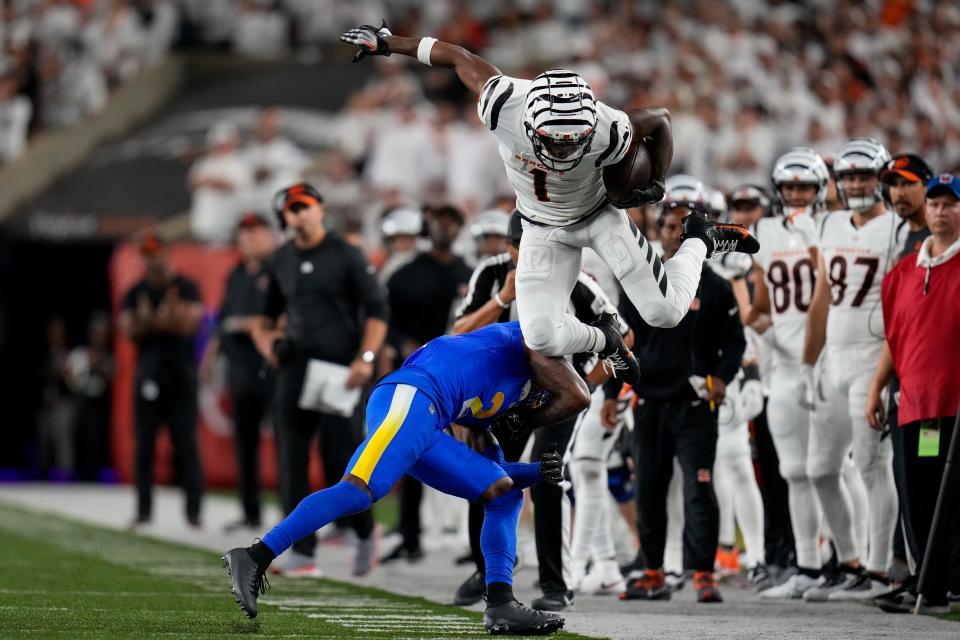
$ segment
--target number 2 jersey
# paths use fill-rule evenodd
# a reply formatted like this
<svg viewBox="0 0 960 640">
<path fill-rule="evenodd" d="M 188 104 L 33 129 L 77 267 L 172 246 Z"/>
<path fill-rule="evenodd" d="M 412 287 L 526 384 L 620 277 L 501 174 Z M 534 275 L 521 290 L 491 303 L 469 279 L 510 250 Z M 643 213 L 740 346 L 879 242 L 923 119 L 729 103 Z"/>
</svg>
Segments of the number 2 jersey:
<svg viewBox="0 0 960 640">
<path fill-rule="evenodd" d="M 480 92 L 477 107 L 480 118 L 498 139 L 500 155 L 505 165 L 507 176 L 516 193 L 518 210 L 528 219 L 548 226 L 565 226 L 573 224 L 597 211 L 608 203 L 602 179 L 602 168 L 617 163 L 624 157 L 632 138 L 632 128 L 627 114 L 596 101 L 596 131 L 589 149 L 580 163 L 570 171 L 556 171 L 548 168 L 537 159 L 523 121 L 527 100 L 527 93 L 532 81 L 499 75 L 490 78 Z"/>
<path fill-rule="evenodd" d="M 440 337 L 431 341 L 413 353 L 403 364 L 401 368 L 385 376 L 377 385 L 390 384 L 407 384 L 415 387 L 430 398 L 444 428 L 452 422 L 471 427 L 488 427 L 495 417 L 517 404 L 534 404 L 542 399 L 531 395 L 532 373 L 518 322 L 492 324 L 466 334 Z"/>
<path fill-rule="evenodd" d="M 885 211 L 858 228 L 854 225 L 852 212 L 847 210 L 833 211 L 822 219 L 820 230 L 820 247 L 830 284 L 831 304 L 828 316 L 826 342 L 828 347 L 854 347 L 860 345 L 875 345 L 884 339 L 884 328 L 881 304 L 881 284 L 884 275 L 894 267 L 908 228 L 894 212 Z"/>
<path fill-rule="evenodd" d="M 812 298 L 816 279 L 816 268 L 810 254 L 809 248 L 816 245 L 816 225 L 809 215 L 801 214 L 791 220 L 782 216 L 763 218 L 756 223 L 754 231 L 761 248 L 755 256 L 756 261 L 764 271 L 764 279 L 769 291 L 773 356 L 775 361 L 797 363 L 801 360 L 804 342 L 806 318 Z"/>
</svg>

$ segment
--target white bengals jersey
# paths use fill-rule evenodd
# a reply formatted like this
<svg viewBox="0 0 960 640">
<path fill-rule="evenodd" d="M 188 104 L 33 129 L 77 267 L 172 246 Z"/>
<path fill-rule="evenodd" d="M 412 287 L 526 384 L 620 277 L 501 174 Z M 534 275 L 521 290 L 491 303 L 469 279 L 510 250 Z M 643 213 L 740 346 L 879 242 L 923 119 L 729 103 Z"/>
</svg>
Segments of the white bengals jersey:
<svg viewBox="0 0 960 640">
<path fill-rule="evenodd" d="M 548 226 L 566 226 L 574 223 L 599 209 L 608 202 L 600 170 L 621 160 L 629 147 L 632 137 L 632 127 L 626 114 L 597 101 L 596 106 L 597 116 L 596 131 L 589 150 L 579 164 L 570 171 L 556 171 L 544 166 L 534 155 L 532 144 L 525 130 L 523 119 L 527 94 L 531 81 L 504 76 L 494 76 L 489 79 L 479 94 L 478 112 L 481 119 L 498 139 L 500 155 L 505 164 L 507 176 L 516 193 L 518 210 L 528 219 Z"/>
<path fill-rule="evenodd" d="M 906 236 L 906 226 L 892 211 L 885 211 L 859 228 L 854 225 L 851 211 L 835 211 L 823 219 L 820 231 L 820 246 L 831 290 L 831 304 L 828 316 L 826 341 L 828 346 L 847 347 L 867 344 L 874 345 L 884 339 L 884 328 L 881 305 L 881 285 L 884 275 L 895 266 L 897 256 Z"/>
<path fill-rule="evenodd" d="M 765 283 L 769 292 L 772 327 L 772 355 L 777 361 L 784 360 L 799 362 L 802 356 L 806 318 L 812 300 L 816 276 L 816 266 L 810 255 L 811 240 L 816 239 L 816 229 L 814 221 L 809 215 L 803 214 L 794 217 L 792 221 L 782 216 L 761 219 L 755 224 L 754 232 L 760 244 L 760 249 L 754 258 L 763 270 Z"/>
</svg>

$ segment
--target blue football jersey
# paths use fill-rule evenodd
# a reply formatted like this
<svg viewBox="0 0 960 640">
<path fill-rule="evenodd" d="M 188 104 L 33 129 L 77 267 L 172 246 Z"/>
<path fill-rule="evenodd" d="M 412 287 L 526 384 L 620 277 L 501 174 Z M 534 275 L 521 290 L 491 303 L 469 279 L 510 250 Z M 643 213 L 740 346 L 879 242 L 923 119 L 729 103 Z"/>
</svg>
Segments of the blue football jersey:
<svg viewBox="0 0 960 640">
<path fill-rule="evenodd" d="M 530 397 L 532 375 L 518 322 L 492 324 L 469 333 L 455 336 L 444 336 L 431 341 L 412 354 L 398 370 L 384 377 L 378 384 L 408 384 L 419 389 L 432 399 L 444 427 L 453 422 L 472 427 L 487 427 L 495 417 L 518 403 L 535 401 Z"/>
</svg>

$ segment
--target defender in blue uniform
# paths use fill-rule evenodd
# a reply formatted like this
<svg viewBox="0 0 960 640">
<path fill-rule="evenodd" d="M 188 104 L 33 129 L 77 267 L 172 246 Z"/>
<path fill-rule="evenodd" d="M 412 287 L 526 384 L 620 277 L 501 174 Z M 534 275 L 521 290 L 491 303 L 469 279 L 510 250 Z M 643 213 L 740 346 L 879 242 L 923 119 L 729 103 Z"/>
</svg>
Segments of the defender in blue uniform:
<svg viewBox="0 0 960 640">
<path fill-rule="evenodd" d="M 447 429 L 452 422 L 484 431 L 497 419 L 521 420 L 525 429 L 557 423 L 584 410 L 591 400 L 585 384 L 566 361 L 526 350 L 518 322 L 490 325 L 471 333 L 435 339 L 411 355 L 400 369 L 384 377 L 373 389 L 365 409 L 369 435 L 354 454 L 340 483 L 306 497 L 293 512 L 252 547 L 231 549 L 223 558 L 232 578 L 232 591 L 248 617 L 256 617 L 256 597 L 268 587 L 263 576 L 271 561 L 300 538 L 341 517 L 367 509 L 386 494 L 405 472 L 447 494 L 483 502 L 486 515 L 480 541 L 487 567 L 487 608 L 484 619 L 487 629 L 494 633 L 548 633 L 563 627 L 562 617 L 528 609 L 515 600 L 512 590 L 512 570 L 516 552 L 516 531 L 523 489 L 542 480 L 562 481 L 560 455 L 546 454 L 538 463 L 506 463 L 493 436 L 479 439 L 487 444 L 477 451 L 452 437 Z"/>
</svg>

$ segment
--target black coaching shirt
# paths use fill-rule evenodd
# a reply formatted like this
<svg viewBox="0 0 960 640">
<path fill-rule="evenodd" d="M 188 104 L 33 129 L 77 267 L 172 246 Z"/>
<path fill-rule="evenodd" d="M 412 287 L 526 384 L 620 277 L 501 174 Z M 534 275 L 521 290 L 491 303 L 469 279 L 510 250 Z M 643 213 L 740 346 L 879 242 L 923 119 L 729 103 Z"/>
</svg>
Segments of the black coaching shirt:
<svg viewBox="0 0 960 640">
<path fill-rule="evenodd" d="M 234 268 L 228 276 L 224 296 L 219 315 L 221 326 L 232 318 L 260 315 L 263 311 L 266 294 L 270 278 L 264 266 L 253 272 L 249 271 L 242 262 Z M 227 331 L 220 329 L 220 338 L 223 351 L 233 366 L 239 366 L 256 372 L 263 366 L 263 361 L 248 332 Z"/>
<path fill-rule="evenodd" d="M 144 337 L 138 341 L 138 370 L 143 371 L 151 371 L 155 375 L 170 366 L 179 367 L 185 365 L 192 368 L 195 364 L 194 343 L 193 336 L 155 333 Z M 180 275 L 172 275 L 169 286 L 164 288 L 154 288 L 144 279 L 134 285 L 124 296 L 121 306 L 123 310 L 135 312 L 142 296 L 146 296 L 154 310 L 158 308 L 173 288 L 177 299 L 188 302 L 201 302 L 199 287 L 193 280 Z"/>
<path fill-rule="evenodd" d="M 349 244 L 335 233 L 329 232 L 317 246 L 304 250 L 299 249 L 292 240 L 280 247 L 266 264 L 268 281 L 263 308 L 263 314 L 276 320 L 283 313 L 287 314 L 286 336 L 292 341 L 295 355 L 320 359 L 330 362 L 347 365 L 357 356 L 366 320 L 373 318 L 387 320 L 388 313 L 384 294 L 374 275 L 373 270 L 361 250 Z"/>
<path fill-rule="evenodd" d="M 446 333 L 449 323 L 453 302 L 463 296 L 472 271 L 461 258 L 456 257 L 450 262 L 441 262 L 425 251 L 399 269 L 392 275 L 387 284 L 392 322 L 391 331 L 395 343 L 404 337 L 422 345 Z"/>
</svg>

